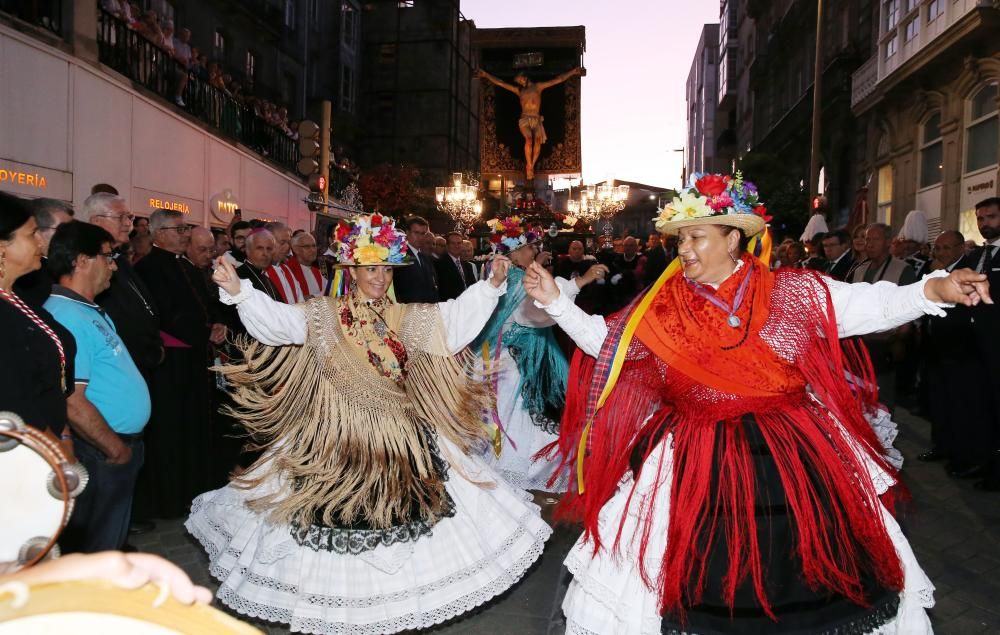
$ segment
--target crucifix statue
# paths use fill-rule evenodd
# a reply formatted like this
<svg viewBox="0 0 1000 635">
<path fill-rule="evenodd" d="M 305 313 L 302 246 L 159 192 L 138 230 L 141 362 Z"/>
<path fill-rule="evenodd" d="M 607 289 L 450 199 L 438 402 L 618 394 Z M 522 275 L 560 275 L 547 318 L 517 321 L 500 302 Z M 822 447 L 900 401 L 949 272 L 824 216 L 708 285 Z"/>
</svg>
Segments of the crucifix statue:
<svg viewBox="0 0 1000 635">
<path fill-rule="evenodd" d="M 520 131 L 525 139 L 526 176 L 529 181 L 534 178 L 534 168 L 547 137 L 543 124 L 543 118 L 540 114 L 542 91 L 552 86 L 562 83 L 575 76 L 582 74 L 582 68 L 577 67 L 550 80 L 541 82 L 533 82 L 522 72 L 517 73 L 514 78 L 515 85 L 508 83 L 481 69 L 477 72 L 479 77 L 486 80 L 517 95 L 521 106 L 521 115 L 518 122 Z"/>
</svg>

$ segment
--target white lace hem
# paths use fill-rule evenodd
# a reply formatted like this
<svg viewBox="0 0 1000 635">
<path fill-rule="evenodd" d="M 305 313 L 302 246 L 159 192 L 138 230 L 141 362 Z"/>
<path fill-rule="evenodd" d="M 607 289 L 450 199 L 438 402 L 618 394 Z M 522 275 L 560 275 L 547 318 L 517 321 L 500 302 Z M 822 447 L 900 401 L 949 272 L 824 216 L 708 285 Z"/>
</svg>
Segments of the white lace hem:
<svg viewBox="0 0 1000 635">
<path fill-rule="evenodd" d="M 567 624 L 567 634 L 581 635 L 613 633 L 617 635 L 659 635 L 661 630 L 657 595 L 644 584 L 638 569 L 638 542 L 640 538 L 637 510 L 649 496 L 656 480 L 657 462 L 663 460 L 663 472 L 660 476 L 659 496 L 655 502 L 654 521 L 647 553 L 656 555 L 645 562 L 647 577 L 654 581 L 658 578 L 667 532 L 672 473 L 672 455 L 669 435 L 648 457 L 640 474 L 632 504 L 627 507 L 633 479 L 625 477 L 617 492 L 602 508 L 598 520 L 602 537 L 613 541 L 622 517 L 625 521 L 619 550 L 613 552 L 607 544 L 595 555 L 592 547 L 581 536 L 563 562 L 574 576 L 563 603 Z M 883 508 L 882 513 L 887 530 L 903 565 L 904 584 L 896 617 L 870 635 L 921 635 L 933 632 L 926 610 L 934 605 L 934 586 L 919 565 L 908 542 L 891 514 Z"/>
<path fill-rule="evenodd" d="M 514 585 L 538 558 L 552 530 L 540 519 L 540 511 L 526 492 L 515 490 L 495 477 L 482 461 L 462 455 L 453 447 L 447 447 L 444 456 L 457 462 L 446 485 L 456 504 L 456 516 L 439 520 L 430 534 L 413 541 L 354 555 L 312 550 L 295 544 L 287 527 L 274 526 L 244 506 L 248 492 L 230 487 L 204 494 L 195 501 L 185 526 L 209 553 L 210 573 L 221 582 L 217 597 L 226 605 L 247 616 L 290 625 L 292 631 L 325 635 L 379 635 L 430 627 L 456 617 L 492 599 Z M 479 487 L 462 476 L 469 473 L 473 479 L 496 481 L 494 488 Z"/>
</svg>

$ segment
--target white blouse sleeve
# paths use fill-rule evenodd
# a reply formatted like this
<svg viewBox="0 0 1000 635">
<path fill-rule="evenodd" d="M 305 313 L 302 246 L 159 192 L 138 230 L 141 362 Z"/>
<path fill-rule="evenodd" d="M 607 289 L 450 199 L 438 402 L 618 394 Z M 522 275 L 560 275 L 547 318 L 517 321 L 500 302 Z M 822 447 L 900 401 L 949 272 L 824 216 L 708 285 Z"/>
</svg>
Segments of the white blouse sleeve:
<svg viewBox="0 0 1000 635">
<path fill-rule="evenodd" d="M 448 347 L 452 353 L 457 353 L 467 346 L 483 329 L 496 307 L 499 297 L 506 293 L 506 282 L 497 287 L 488 281 L 484 280 L 474 284 L 468 288 L 457 298 L 438 304 L 446 334 Z"/>
<path fill-rule="evenodd" d="M 531 299 L 526 297 L 514 312 L 512 318 L 514 322 L 522 326 L 533 328 L 543 328 L 555 325 L 556 321 L 546 312 L 537 306 Z M 561 277 L 556 277 L 555 281 L 560 290 L 561 295 L 566 295 L 570 302 L 574 302 L 581 289 L 575 282 Z"/>
<path fill-rule="evenodd" d="M 942 270 L 932 273 L 915 283 L 903 286 L 884 281 L 873 283 L 845 283 L 828 278 L 824 280 L 830 291 L 840 337 L 849 337 L 889 330 L 901 326 L 926 314 L 938 316 L 946 315 L 944 309 L 954 305 L 938 304 L 927 299 L 924 293 L 924 286 L 927 279 L 949 275 Z"/>
<path fill-rule="evenodd" d="M 276 302 L 266 294 L 254 288 L 249 280 L 243 279 L 240 282 L 240 291 L 235 297 L 220 288 L 219 293 L 221 303 L 228 305 L 236 305 L 240 319 L 250 335 L 262 343 L 270 346 L 293 345 L 301 345 L 305 343 L 307 331 L 306 316 L 298 306 Z"/>
<path fill-rule="evenodd" d="M 606 322 L 602 316 L 588 314 L 574 304 L 573 299 L 569 294 L 565 293 L 560 285 L 560 296 L 549 305 L 543 305 L 536 301 L 532 302 L 534 306 L 545 311 L 577 345 L 584 353 L 597 358 L 608 332 Z"/>
</svg>

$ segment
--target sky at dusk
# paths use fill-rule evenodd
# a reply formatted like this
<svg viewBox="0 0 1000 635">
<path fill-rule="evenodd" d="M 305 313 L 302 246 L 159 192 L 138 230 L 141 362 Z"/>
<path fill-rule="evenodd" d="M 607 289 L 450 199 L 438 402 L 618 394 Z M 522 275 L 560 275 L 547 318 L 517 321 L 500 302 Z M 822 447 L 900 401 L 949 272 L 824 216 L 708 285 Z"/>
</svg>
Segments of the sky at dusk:
<svg viewBox="0 0 1000 635">
<path fill-rule="evenodd" d="M 582 80 L 582 134 L 584 179 L 588 182 L 603 181 L 607 176 L 664 187 L 679 186 L 681 169 L 681 153 L 672 151 L 684 145 L 686 130 L 685 84 L 692 60 L 704 24 L 718 22 L 719 0 L 488 0 L 461 0 L 462 14 L 481 28 L 585 25 L 586 29 L 586 50 L 583 61 L 588 73 Z"/>
</svg>

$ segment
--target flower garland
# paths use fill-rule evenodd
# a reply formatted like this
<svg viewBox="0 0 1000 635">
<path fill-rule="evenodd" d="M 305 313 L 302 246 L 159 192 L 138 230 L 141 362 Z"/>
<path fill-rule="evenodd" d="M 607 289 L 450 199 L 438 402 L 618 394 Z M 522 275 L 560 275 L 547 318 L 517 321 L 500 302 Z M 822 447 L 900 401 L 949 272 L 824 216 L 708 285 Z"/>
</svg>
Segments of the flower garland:
<svg viewBox="0 0 1000 635">
<path fill-rule="evenodd" d="M 766 223 L 773 219 L 767 213 L 767 208 L 759 199 L 757 188 L 752 182 L 744 180 L 741 172 L 737 171 L 733 176 L 728 175 L 697 173 L 693 175 L 687 187 L 667 205 L 655 219 L 657 229 L 662 231 L 662 225 L 667 222 L 724 215 L 741 214 L 754 214 L 761 217 Z"/>
<path fill-rule="evenodd" d="M 356 216 L 351 222 L 340 221 L 336 230 L 337 252 L 338 263 L 342 265 L 363 266 L 382 265 L 389 264 L 400 265 L 409 263 L 408 253 L 409 249 L 404 233 L 396 229 L 394 219 L 378 214 Z"/>
</svg>

